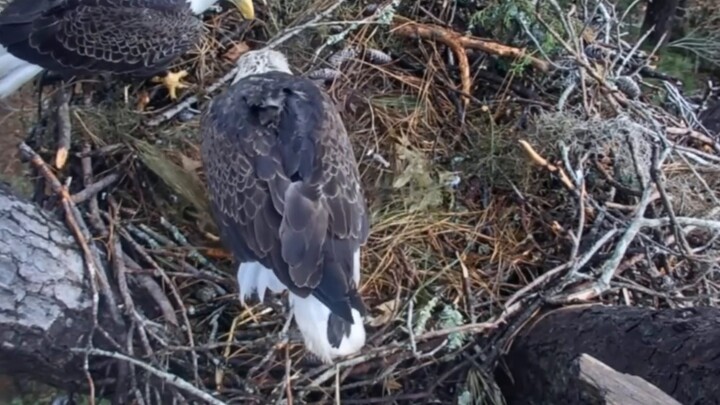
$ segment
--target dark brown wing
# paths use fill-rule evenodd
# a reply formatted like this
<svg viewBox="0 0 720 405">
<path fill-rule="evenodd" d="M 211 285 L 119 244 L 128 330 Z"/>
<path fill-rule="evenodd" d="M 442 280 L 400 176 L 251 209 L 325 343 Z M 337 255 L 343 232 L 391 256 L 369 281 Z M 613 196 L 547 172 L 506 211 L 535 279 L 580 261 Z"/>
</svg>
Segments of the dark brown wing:
<svg viewBox="0 0 720 405">
<path fill-rule="evenodd" d="M 118 74 L 151 75 L 166 69 L 173 60 L 189 50 L 201 38 L 203 27 L 201 21 L 192 14 L 186 1 L 182 0 L 13 0 L 0 14 L 0 42 L 14 56 L 55 72 L 76 74 L 105 72 Z"/>
<path fill-rule="evenodd" d="M 273 270 L 279 279 L 292 292 L 303 297 L 312 293 L 336 315 L 352 323 L 350 308 L 361 306 L 353 274 L 353 255 L 368 237 L 368 218 L 360 184 L 356 161 L 342 121 L 331 100 L 309 80 L 276 72 L 245 78 L 214 99 L 204 114 L 201 123 L 203 159 L 211 200 L 222 238 L 240 262 L 256 261 Z"/>
</svg>

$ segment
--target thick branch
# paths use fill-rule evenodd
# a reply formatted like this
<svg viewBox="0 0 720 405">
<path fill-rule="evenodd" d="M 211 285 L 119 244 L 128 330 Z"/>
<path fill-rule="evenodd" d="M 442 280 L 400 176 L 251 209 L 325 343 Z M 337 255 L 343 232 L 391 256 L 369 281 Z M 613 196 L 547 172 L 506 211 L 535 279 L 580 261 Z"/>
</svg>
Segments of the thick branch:
<svg viewBox="0 0 720 405">
<path fill-rule="evenodd" d="M 68 349 L 86 344 L 92 328 L 92 303 L 84 271 L 83 257 L 76 246 L 76 242 L 64 225 L 34 205 L 14 197 L 7 188 L 0 186 L 0 343 L 0 372 L 16 375 L 23 374 L 56 386 L 71 388 L 76 382 L 85 380 L 82 363 L 83 357 L 72 353 Z M 111 331 L 112 322 L 104 322 L 100 322 Z"/>
<path fill-rule="evenodd" d="M 630 307 L 613 307 L 594 305 L 556 310 L 542 317 L 518 336 L 505 359 L 512 381 L 503 375 L 498 377 L 509 404 L 586 403 L 581 400 L 588 387 L 577 377 L 577 369 L 573 362 L 585 352 L 620 373 L 630 374 L 642 378 L 682 403 L 716 403 L 720 401 L 720 361 L 720 311 L 716 308 L 695 308 L 658 310 Z"/>
</svg>

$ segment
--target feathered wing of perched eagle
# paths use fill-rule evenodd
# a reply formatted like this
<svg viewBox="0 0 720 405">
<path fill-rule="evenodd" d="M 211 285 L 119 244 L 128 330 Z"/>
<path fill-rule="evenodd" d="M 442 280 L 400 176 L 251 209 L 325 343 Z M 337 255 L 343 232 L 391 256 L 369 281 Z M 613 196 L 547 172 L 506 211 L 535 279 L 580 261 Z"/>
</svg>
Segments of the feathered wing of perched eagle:
<svg viewBox="0 0 720 405">
<path fill-rule="evenodd" d="M 173 61 L 199 42 L 203 34 L 203 23 L 197 16 L 220 0 L 0 0 L 0 99 L 7 97 L 44 70 L 66 75 L 105 73 L 147 78 L 166 70 Z M 184 86 L 180 80 L 188 73 L 182 72 L 169 72 L 162 81 L 168 89 L 171 97 L 175 99 L 176 89 Z M 254 18 L 253 0 L 232 0 L 246 19 Z"/>
<path fill-rule="evenodd" d="M 288 289 L 291 310 L 308 350 L 327 363 L 360 350 L 365 345 L 365 331 L 362 318 L 366 310 L 358 290 L 360 279 L 360 250 L 367 240 L 369 229 L 368 215 L 355 157 L 342 120 L 331 99 L 310 80 L 293 75 L 283 54 L 271 49 L 247 52 L 237 62 L 239 70 L 230 89 L 213 99 L 201 117 L 202 156 L 213 213 L 223 241 L 239 262 L 238 279 L 241 301 L 256 293 L 262 301 L 267 290 L 278 293 Z"/>
</svg>

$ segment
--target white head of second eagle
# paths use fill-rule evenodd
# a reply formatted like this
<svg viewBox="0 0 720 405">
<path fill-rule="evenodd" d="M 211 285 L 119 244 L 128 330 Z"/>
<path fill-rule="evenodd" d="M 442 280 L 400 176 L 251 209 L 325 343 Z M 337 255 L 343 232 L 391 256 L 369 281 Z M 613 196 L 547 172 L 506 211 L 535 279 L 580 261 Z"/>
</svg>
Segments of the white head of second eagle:
<svg viewBox="0 0 720 405">
<path fill-rule="evenodd" d="M 368 238 L 368 216 L 355 157 L 342 120 L 331 99 L 310 80 L 293 75 L 284 56 L 277 51 L 261 50 L 246 53 L 237 62 L 238 72 L 234 82 L 226 92 L 215 97 L 205 111 L 201 119 L 202 155 L 213 213 L 223 241 L 240 263 L 237 274 L 241 301 L 256 293 L 262 301 L 267 290 L 278 293 L 288 289 L 291 310 L 308 350 L 325 362 L 357 352 L 364 346 L 366 338 L 362 318 L 366 310 L 358 291 L 360 279 L 360 250 Z"/>
</svg>

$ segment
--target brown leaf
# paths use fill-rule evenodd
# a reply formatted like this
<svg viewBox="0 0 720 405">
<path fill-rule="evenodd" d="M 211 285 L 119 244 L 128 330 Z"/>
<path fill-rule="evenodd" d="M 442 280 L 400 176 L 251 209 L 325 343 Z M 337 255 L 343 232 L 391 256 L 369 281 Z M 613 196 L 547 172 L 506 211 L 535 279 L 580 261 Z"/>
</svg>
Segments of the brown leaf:
<svg viewBox="0 0 720 405">
<path fill-rule="evenodd" d="M 383 325 L 391 321 L 396 310 L 398 306 L 398 301 L 395 299 L 394 299 L 381 303 L 375 307 L 381 312 L 378 316 L 373 317 L 369 320 L 368 324 L 373 327 L 378 327 Z"/>
<path fill-rule="evenodd" d="M 139 92 L 137 99 L 136 108 L 141 111 L 143 111 L 150 102 L 150 97 L 148 92 L 144 90 L 143 90 Z"/>
<path fill-rule="evenodd" d="M 202 167 L 202 162 L 191 158 L 182 153 L 178 153 L 180 158 L 183 169 L 189 172 L 195 172 Z"/>
<path fill-rule="evenodd" d="M 229 49 L 224 53 L 223 58 L 229 62 L 234 63 L 241 56 L 245 53 L 249 51 L 250 49 L 246 42 L 241 42 L 235 44 Z"/>
</svg>

